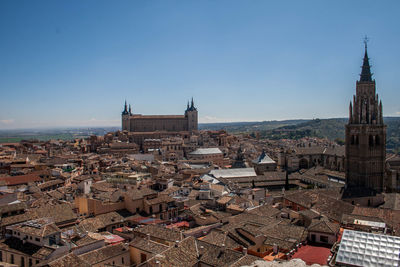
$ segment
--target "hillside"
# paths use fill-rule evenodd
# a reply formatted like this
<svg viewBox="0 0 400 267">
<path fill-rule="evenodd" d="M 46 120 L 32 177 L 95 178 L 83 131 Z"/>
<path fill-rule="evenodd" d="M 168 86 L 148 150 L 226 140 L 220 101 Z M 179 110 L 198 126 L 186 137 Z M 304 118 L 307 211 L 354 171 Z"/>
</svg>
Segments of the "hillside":
<svg viewBox="0 0 400 267">
<path fill-rule="evenodd" d="M 250 133 L 256 131 L 263 131 L 275 129 L 281 127 L 292 125 L 295 125 L 300 123 L 310 121 L 308 120 L 290 120 L 278 121 L 274 120 L 274 121 L 250 122 L 242 122 L 220 123 L 203 123 L 199 124 L 199 130 L 225 130 L 231 133 Z"/>
<path fill-rule="evenodd" d="M 265 138 L 272 139 L 279 139 L 284 138 L 293 139 L 297 139 L 308 136 L 326 138 L 333 140 L 338 139 L 344 139 L 345 133 L 345 124 L 347 123 L 347 119 L 341 118 L 336 118 L 334 119 L 316 119 L 293 125 L 280 127 L 275 129 L 261 132 L 261 136 Z"/>
<path fill-rule="evenodd" d="M 65 128 L 43 129 L 27 129 L 5 130 L 0 130 L 0 143 L 19 142 L 22 140 L 33 140 L 45 141 L 53 139 L 56 140 L 72 140 L 78 138 L 86 138 L 92 135 L 103 135 L 108 132 L 120 130 L 118 127 L 92 127 L 90 128 Z"/>
<path fill-rule="evenodd" d="M 349 119 L 343 118 L 334 118 L 332 119 L 297 120 L 277 121 L 251 122 L 201 124 L 199 129 L 218 130 L 223 129 L 231 133 L 248 133 L 252 135 L 256 132 L 259 132 L 261 138 L 274 139 L 274 140 L 283 138 L 292 139 L 297 139 L 308 136 L 313 137 L 327 138 L 333 140 L 343 143 L 345 138 L 345 125 Z M 400 117 L 385 117 L 384 120 L 387 127 L 387 149 L 392 152 L 400 152 Z"/>
</svg>

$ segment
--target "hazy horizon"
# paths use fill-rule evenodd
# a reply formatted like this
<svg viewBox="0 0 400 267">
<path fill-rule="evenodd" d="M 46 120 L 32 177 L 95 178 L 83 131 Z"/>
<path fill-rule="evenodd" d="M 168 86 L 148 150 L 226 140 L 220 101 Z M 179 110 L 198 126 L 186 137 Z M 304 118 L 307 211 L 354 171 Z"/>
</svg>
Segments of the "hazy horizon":
<svg viewBox="0 0 400 267">
<path fill-rule="evenodd" d="M 33 130 L 31 131 L 40 130 L 59 130 L 82 129 L 89 129 L 112 128 L 121 128 L 121 125 L 100 125 L 96 126 L 82 125 L 81 126 L 77 125 L 72 125 L 70 126 L 45 126 L 34 128 L 6 128 L 0 129 L 0 131 L 21 131 L 28 130 L 26 131 Z M 273 122 L 294 121 L 299 120 L 310 121 L 316 119 L 326 120 L 333 119 L 349 119 L 345 117 L 332 117 L 330 118 L 301 118 L 293 119 L 271 120 L 265 120 L 243 121 L 220 122 L 199 122 L 199 125 L 214 124 L 225 124 L 246 123 L 252 123 Z M 386 118 L 400 118 L 400 116 L 384 116 L 384 120 Z"/>
</svg>

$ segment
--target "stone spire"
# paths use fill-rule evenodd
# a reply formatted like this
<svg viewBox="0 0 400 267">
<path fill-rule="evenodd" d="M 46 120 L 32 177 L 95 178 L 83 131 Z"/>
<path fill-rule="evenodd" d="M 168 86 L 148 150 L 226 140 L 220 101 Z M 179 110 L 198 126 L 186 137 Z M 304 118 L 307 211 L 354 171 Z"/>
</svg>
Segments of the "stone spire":
<svg viewBox="0 0 400 267">
<path fill-rule="evenodd" d="M 131 108 L 131 105 L 129 103 L 129 115 L 133 115 L 132 114 L 131 110 L 132 112 Z"/>
<path fill-rule="evenodd" d="M 362 70 L 360 76 L 360 82 L 372 82 L 372 73 L 371 75 L 369 60 L 367 52 L 367 45 L 368 39 L 366 36 L 364 41 L 365 47 L 365 52 L 363 61 Z"/>
<path fill-rule="evenodd" d="M 126 115 L 129 114 L 128 111 L 127 103 L 125 99 L 124 111 L 123 109 L 122 115 Z"/>
</svg>

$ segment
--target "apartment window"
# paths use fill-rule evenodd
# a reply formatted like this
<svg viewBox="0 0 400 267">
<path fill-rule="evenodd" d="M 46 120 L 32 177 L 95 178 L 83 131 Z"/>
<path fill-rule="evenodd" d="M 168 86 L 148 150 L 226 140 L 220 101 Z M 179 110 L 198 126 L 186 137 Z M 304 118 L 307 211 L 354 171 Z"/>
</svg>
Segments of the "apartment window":
<svg viewBox="0 0 400 267">
<path fill-rule="evenodd" d="M 22 255 L 21 258 L 21 265 L 20 263 L 21 267 L 25 267 L 25 259 Z"/>
<path fill-rule="evenodd" d="M 3 261 L 2 256 L 2 252 L 0 250 L 0 261 Z"/>
<path fill-rule="evenodd" d="M 11 254 L 11 260 L 10 258 L 11 264 L 14 264 L 14 256 L 15 255 Z"/>
<path fill-rule="evenodd" d="M 321 234 L 320 239 L 320 241 L 324 243 L 328 243 L 328 237 L 326 236 L 322 236 Z"/>
<path fill-rule="evenodd" d="M 35 241 L 40 242 L 40 238 L 35 238 Z"/>
<path fill-rule="evenodd" d="M 122 257 L 122 264 L 124 264 L 124 257 Z"/>
<path fill-rule="evenodd" d="M 141 263 L 145 262 L 147 259 L 146 254 L 141 253 L 140 255 L 141 259 Z"/>
<path fill-rule="evenodd" d="M 29 266 L 29 267 L 33 265 L 32 259 L 30 258 L 28 262 Z"/>
</svg>

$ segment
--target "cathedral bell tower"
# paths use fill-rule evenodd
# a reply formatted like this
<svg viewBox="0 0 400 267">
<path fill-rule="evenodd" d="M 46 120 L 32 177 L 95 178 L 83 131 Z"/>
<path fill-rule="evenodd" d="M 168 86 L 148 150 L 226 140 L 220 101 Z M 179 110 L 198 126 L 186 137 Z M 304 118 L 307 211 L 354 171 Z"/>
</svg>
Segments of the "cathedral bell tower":
<svg viewBox="0 0 400 267">
<path fill-rule="evenodd" d="M 383 121 L 382 104 L 376 93 L 376 87 L 375 82 L 372 78 L 367 50 L 367 37 L 365 42 L 365 51 L 360 79 L 356 83 L 356 95 L 354 96 L 349 108 L 349 120 L 346 126 L 346 190 L 349 192 L 357 192 L 356 195 L 369 195 L 382 192 L 384 188 L 385 162 L 386 156 L 386 126 Z"/>
</svg>

